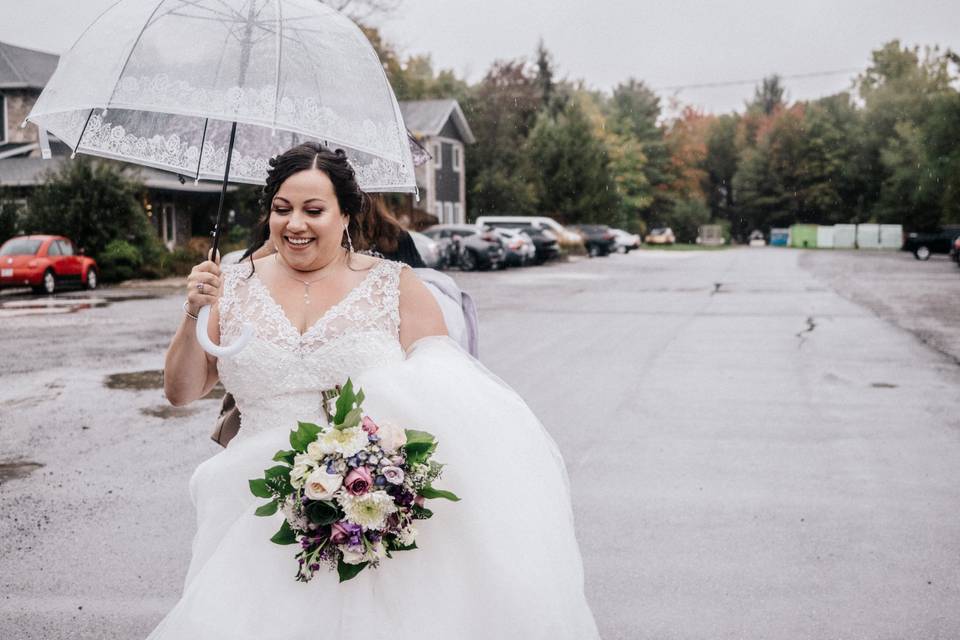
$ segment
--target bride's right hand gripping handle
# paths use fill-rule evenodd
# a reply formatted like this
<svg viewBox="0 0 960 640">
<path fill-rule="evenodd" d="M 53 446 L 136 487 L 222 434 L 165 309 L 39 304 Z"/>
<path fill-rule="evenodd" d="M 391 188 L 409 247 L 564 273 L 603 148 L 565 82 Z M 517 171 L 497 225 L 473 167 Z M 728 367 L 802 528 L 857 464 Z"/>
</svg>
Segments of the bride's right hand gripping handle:
<svg viewBox="0 0 960 640">
<path fill-rule="evenodd" d="M 220 297 L 221 279 L 221 272 L 218 264 L 210 259 L 194 267 L 187 279 L 188 293 L 187 297 L 189 306 L 198 307 L 196 327 L 196 339 L 205 352 L 218 358 L 233 356 L 240 352 L 252 338 L 255 332 L 254 327 L 248 324 L 244 324 L 238 337 L 232 344 L 225 346 L 215 344 L 209 337 L 208 328 L 211 306 Z"/>
</svg>

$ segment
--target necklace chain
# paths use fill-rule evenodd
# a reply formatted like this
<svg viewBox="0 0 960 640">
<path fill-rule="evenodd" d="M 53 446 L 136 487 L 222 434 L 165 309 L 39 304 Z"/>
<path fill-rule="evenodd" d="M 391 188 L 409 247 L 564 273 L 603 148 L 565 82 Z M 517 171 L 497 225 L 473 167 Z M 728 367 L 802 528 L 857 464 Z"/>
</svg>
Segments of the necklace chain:
<svg viewBox="0 0 960 640">
<path fill-rule="evenodd" d="M 331 271 L 313 280 L 303 280 L 287 272 L 285 268 L 290 268 L 284 262 L 281 267 L 281 272 L 289 278 L 298 282 L 304 285 L 304 305 L 310 305 L 310 300 L 309 291 L 310 285 L 327 278 L 332 274 L 332 266 L 335 260 L 329 264 L 315 271 Z M 273 254 L 275 259 L 275 263 L 281 266 L 281 261 L 279 257 L 279 252 Z"/>
</svg>

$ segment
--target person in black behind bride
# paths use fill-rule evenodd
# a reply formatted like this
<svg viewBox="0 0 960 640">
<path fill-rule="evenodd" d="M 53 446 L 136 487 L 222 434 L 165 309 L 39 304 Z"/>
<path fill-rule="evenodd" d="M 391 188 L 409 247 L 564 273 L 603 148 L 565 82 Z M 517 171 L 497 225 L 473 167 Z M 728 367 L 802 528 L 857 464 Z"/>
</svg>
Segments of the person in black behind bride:
<svg viewBox="0 0 960 640">
<path fill-rule="evenodd" d="M 170 345 L 165 364 L 165 391 L 170 402 L 181 406 L 204 396 L 220 378 L 235 395 L 243 426 L 228 447 L 198 466 L 189 483 L 199 523 L 182 597 L 150 636 L 151 640 L 254 640 L 321 636 L 327 640 L 490 640 L 590 640 L 599 636 L 584 595 L 581 559 L 575 535 L 566 472 L 556 445 L 520 397 L 448 337 L 435 299 L 406 265 L 352 252 L 350 231 L 364 200 L 346 156 L 313 143 L 293 148 L 272 161 L 264 195 L 270 209 L 262 229 L 278 252 L 221 269 L 208 261 L 196 266 L 188 279 L 186 314 Z M 417 527 L 416 549 L 399 554 L 341 584 L 334 573 L 319 573 L 309 584 L 295 581 L 294 550 L 269 542 L 284 516 L 255 517 L 258 500 L 248 490 L 248 480 L 262 475 L 299 420 L 324 423 L 319 393 L 349 378 L 367 394 L 363 409 L 377 421 L 432 432 L 439 441 L 437 457 L 445 462 L 443 483 L 461 497 L 460 502 L 430 501 L 435 516 Z M 255 327 L 255 336 L 238 355 L 217 359 L 203 353 L 194 335 L 195 312 L 206 303 L 214 306 L 208 333 L 214 342 L 231 343 L 246 323 Z"/>
</svg>

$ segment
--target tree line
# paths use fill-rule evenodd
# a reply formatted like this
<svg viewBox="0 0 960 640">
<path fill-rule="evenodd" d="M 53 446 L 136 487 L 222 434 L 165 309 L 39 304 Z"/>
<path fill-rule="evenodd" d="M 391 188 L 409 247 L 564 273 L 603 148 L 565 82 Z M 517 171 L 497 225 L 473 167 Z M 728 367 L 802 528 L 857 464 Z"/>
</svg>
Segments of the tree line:
<svg viewBox="0 0 960 640">
<path fill-rule="evenodd" d="M 589 90 L 584 82 L 561 79 L 552 55 L 541 42 L 531 58 L 495 62 L 480 81 L 470 84 L 450 71 L 435 71 L 428 55 L 402 56 L 373 29 L 367 29 L 399 99 L 457 98 L 478 141 L 467 149 L 467 205 L 470 218 L 486 214 L 543 214 L 565 222 L 604 223 L 640 231 L 652 226 L 671 225 L 681 241 L 693 241 L 699 225 L 711 222 L 724 224 L 735 239 L 744 240 L 755 228 L 764 231 L 798 222 L 824 224 L 870 222 L 899 223 L 909 230 L 927 230 L 960 220 L 960 57 L 947 49 L 906 47 L 894 40 L 872 52 L 868 68 L 851 82 L 851 90 L 815 100 L 789 102 L 781 77 L 766 77 L 741 111 L 714 116 L 689 107 L 668 118 L 659 97 L 644 81 L 629 78 L 608 92 Z"/>
</svg>

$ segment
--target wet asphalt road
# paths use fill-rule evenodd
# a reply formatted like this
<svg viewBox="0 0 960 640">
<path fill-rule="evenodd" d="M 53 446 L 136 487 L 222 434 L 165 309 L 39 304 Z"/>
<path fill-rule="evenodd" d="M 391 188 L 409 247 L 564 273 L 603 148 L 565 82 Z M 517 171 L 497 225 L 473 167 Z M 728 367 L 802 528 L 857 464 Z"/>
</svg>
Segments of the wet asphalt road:
<svg viewBox="0 0 960 640">
<path fill-rule="evenodd" d="M 523 395 L 555 437 L 567 460 L 590 600 L 604 638 L 955 638 L 960 636 L 960 408 L 957 401 L 960 330 L 947 301 L 960 301 L 960 272 L 945 260 L 917 263 L 909 255 L 738 249 L 714 252 L 649 252 L 499 273 L 454 275 L 477 298 L 481 310 L 482 360 Z M 69 313 L 19 314 L 8 307 L 18 296 L 0 298 L 0 638 L 143 638 L 177 599 L 187 566 L 194 523 L 186 482 L 195 466 L 218 449 L 207 437 L 220 404 L 214 398 L 177 410 L 165 405 L 158 383 L 164 348 L 180 317 L 180 293 L 161 288 L 138 300 L 129 289 L 98 292 L 114 302 Z"/>
</svg>

